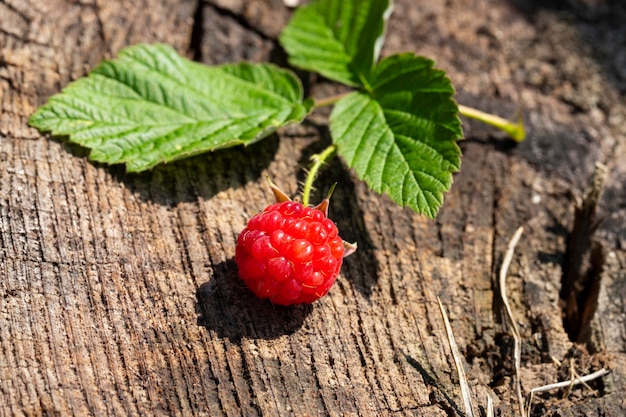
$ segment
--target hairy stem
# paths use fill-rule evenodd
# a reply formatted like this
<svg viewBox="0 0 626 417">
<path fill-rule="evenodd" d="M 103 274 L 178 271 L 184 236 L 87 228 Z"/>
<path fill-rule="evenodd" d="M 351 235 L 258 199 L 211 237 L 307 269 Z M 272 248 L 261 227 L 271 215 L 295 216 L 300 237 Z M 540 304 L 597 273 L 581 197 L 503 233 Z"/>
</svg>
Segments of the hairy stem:
<svg viewBox="0 0 626 417">
<path fill-rule="evenodd" d="M 336 150 L 335 145 L 330 145 L 320 153 L 312 156 L 311 159 L 313 163 L 310 168 L 306 178 L 303 190 L 302 198 L 302 202 L 304 206 L 308 206 L 309 202 L 310 194 L 313 187 L 313 184 L 319 170 L 329 158 L 333 156 Z"/>
<path fill-rule="evenodd" d="M 460 114 L 466 117 L 471 118 L 490 125 L 500 129 L 507 133 L 512 138 L 517 142 L 523 141 L 525 137 L 525 131 L 521 117 L 515 122 L 502 118 L 498 116 L 481 111 L 470 107 L 458 104 Z"/>
</svg>

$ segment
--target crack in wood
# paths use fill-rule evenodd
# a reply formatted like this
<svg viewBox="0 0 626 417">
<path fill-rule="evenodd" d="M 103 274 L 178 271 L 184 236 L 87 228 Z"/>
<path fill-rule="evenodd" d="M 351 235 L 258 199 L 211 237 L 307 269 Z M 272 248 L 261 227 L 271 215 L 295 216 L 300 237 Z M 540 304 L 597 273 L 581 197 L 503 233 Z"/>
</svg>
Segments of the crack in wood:
<svg viewBox="0 0 626 417">
<path fill-rule="evenodd" d="M 29 24 L 31 23 L 33 19 L 29 16 L 10 3 L 5 0 L 1 0 L 3 1 L 0 1 L 0 5 L 4 5 L 8 10 L 16 14 Z"/>
<path fill-rule="evenodd" d="M 193 23 L 191 32 L 191 36 L 189 44 L 189 53 L 193 60 L 197 62 L 203 62 L 202 45 L 205 36 L 204 23 L 204 3 L 202 0 L 198 0 L 193 17 Z"/>
<path fill-rule="evenodd" d="M 564 327 L 572 342 L 584 343 L 590 341 L 590 325 L 597 306 L 601 276 L 605 259 L 604 251 L 600 243 L 593 241 L 593 235 L 599 223 L 596 219 L 596 213 L 607 179 L 607 167 L 597 162 L 592 178 L 592 183 L 584 198 L 576 203 L 574 223 L 572 230 L 568 237 L 566 251 L 562 267 L 563 274 L 561 284 L 560 298 L 563 314 Z"/>
<path fill-rule="evenodd" d="M 213 9 L 215 12 L 224 17 L 228 17 L 234 20 L 243 28 L 259 36 L 264 40 L 275 41 L 276 39 L 268 35 L 251 24 L 245 17 L 240 14 L 228 9 L 213 3 L 207 3 L 206 4 L 204 0 L 200 0 L 200 2 Z"/>
</svg>

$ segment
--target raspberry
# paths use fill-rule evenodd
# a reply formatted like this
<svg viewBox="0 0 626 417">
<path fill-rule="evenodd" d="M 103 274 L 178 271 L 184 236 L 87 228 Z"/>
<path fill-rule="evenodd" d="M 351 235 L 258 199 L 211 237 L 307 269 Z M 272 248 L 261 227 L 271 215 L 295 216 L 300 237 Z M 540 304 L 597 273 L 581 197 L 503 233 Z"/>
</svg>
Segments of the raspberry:
<svg viewBox="0 0 626 417">
<path fill-rule="evenodd" d="M 356 245 L 346 243 L 339 237 L 337 227 L 327 216 L 328 198 L 316 207 L 306 207 L 297 202 L 291 201 L 277 188 L 269 182 L 278 202 L 267 207 L 260 213 L 251 218 L 247 226 L 238 237 L 235 258 L 240 277 L 259 298 L 269 298 L 273 304 L 288 305 L 312 302 L 327 294 L 337 278 L 344 258 L 356 249 Z"/>
</svg>

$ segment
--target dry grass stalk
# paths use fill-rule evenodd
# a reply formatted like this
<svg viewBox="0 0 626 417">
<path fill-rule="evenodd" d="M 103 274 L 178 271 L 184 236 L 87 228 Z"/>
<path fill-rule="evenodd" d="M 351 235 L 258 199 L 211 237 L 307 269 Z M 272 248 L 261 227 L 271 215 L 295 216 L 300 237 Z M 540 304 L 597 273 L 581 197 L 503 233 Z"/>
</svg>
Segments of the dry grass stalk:
<svg viewBox="0 0 626 417">
<path fill-rule="evenodd" d="M 486 417 L 494 417 L 494 411 L 493 400 L 491 396 L 489 395 L 487 395 L 487 408 Z"/>
<path fill-rule="evenodd" d="M 524 400 L 521 389 L 520 373 L 521 361 L 521 337 L 515 320 L 513 316 L 509 301 L 506 292 L 506 280 L 508 271 L 514 252 L 516 246 L 523 232 L 523 227 L 519 227 L 514 234 L 509 243 L 502 264 L 499 276 L 499 282 L 500 294 L 512 332 L 514 340 L 514 355 L 515 377 L 515 385 L 520 416 L 525 416 L 524 405 Z"/>
<path fill-rule="evenodd" d="M 474 417 L 474 414 L 472 406 L 471 392 L 469 388 L 459 350 L 454 338 L 454 336 L 446 311 L 438 296 L 437 299 L 446 330 L 447 337 L 456 368 L 458 373 L 462 397 L 465 409 L 466 415 L 470 417 Z"/>
<path fill-rule="evenodd" d="M 531 416 L 530 415 L 530 411 L 535 392 L 536 393 L 544 392 L 562 388 L 570 388 L 574 386 L 580 384 L 585 384 L 588 388 L 587 382 L 591 381 L 598 378 L 602 377 L 608 374 L 609 370 L 602 368 L 602 369 L 582 377 L 577 377 L 570 380 L 546 385 L 534 388 L 529 392 L 527 399 L 526 404 L 528 411 L 527 417 Z"/>
</svg>

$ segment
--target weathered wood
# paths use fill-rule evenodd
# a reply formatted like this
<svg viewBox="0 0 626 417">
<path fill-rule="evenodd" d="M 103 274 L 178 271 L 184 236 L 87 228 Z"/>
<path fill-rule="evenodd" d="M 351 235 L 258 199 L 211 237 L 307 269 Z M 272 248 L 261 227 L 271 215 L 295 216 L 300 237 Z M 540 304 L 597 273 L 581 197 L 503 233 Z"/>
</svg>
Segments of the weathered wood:
<svg viewBox="0 0 626 417">
<path fill-rule="evenodd" d="M 612 374 L 592 384 L 599 396 L 579 386 L 564 400 L 557 393 L 540 395 L 534 400 L 533 415 L 623 415 L 626 411 L 626 276 L 626 123 L 626 79 L 619 63 L 626 45 L 624 6 L 574 2 L 560 12 L 502 0 L 420 2 L 397 0 L 384 54 L 410 50 L 435 58 L 457 87 L 459 101 L 507 116 L 522 104 L 530 135 L 522 145 L 513 146 L 488 128 L 467 122 L 463 166 L 437 220 L 431 222 L 372 193 L 336 160 L 319 176 L 319 192 L 339 181 L 330 210 L 345 239 L 360 243 L 356 254 L 346 259 L 340 279 L 329 296 L 310 306 L 279 308 L 254 298 L 238 279 L 233 259 L 235 238 L 249 217 L 272 199 L 262 174 L 267 170 L 281 187 L 295 195 L 302 168 L 328 137 L 312 124 L 291 128 L 246 149 L 233 149 L 185 160 L 138 175 L 88 162 L 85 149 L 42 135 L 27 125 L 27 117 L 47 98 L 121 48 L 139 42 L 166 42 L 190 57 L 212 64 L 243 59 L 284 62 L 274 40 L 290 14 L 279 0 L 139 1 L 0 0 L 0 415 L 271 415 L 461 415 L 458 383 L 436 301 L 438 295 L 447 308 L 478 405 L 485 406 L 488 393 L 504 416 L 517 411 L 512 381 L 513 344 L 503 323 L 495 282 L 502 255 L 515 228 L 525 226 L 508 280 L 509 298 L 523 334 L 522 383 L 524 389 L 569 378 L 569 369 L 584 374 L 608 366 Z M 559 298 L 563 254 L 574 211 L 573 193 L 581 193 L 597 160 L 609 166 L 609 179 L 598 213 L 605 218 L 596 235 L 608 251 L 591 338 L 582 345 L 572 344 L 564 330 Z M 335 91 L 333 85 L 317 79 L 310 91 L 319 96 Z"/>
</svg>

